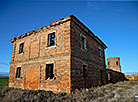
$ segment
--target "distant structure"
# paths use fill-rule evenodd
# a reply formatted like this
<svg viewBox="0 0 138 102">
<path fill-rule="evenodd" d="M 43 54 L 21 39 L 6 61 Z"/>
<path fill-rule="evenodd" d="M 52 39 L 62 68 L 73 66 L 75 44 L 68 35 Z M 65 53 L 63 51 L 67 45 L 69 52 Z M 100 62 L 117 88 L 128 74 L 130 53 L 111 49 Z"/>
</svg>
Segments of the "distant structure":
<svg viewBox="0 0 138 102">
<path fill-rule="evenodd" d="M 125 77 L 129 80 L 138 80 L 138 74 L 133 74 L 129 75 L 125 75 Z"/>
<path fill-rule="evenodd" d="M 121 72 L 120 59 L 119 57 L 112 57 L 107 59 L 108 63 L 108 69 L 111 69 L 118 72 Z"/>
<path fill-rule="evenodd" d="M 108 82 L 111 83 L 115 83 L 119 81 L 123 81 L 126 80 L 124 73 L 121 72 L 120 58 L 118 57 L 112 57 L 107 59 L 108 63 L 108 67 L 107 71 L 108 75 Z"/>
</svg>

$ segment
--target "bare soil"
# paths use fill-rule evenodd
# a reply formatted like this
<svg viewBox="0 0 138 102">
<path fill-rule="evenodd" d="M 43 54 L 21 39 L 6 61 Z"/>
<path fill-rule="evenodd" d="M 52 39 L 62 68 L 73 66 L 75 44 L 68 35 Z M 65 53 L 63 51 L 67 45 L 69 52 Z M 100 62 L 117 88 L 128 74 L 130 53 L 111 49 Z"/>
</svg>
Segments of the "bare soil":
<svg viewBox="0 0 138 102">
<path fill-rule="evenodd" d="M 0 87 L 0 102 L 138 102 L 138 80 L 133 80 L 135 81 L 129 81 L 119 82 L 115 84 L 111 84 L 111 83 L 100 87 L 96 87 L 88 89 L 79 89 L 81 90 L 76 89 L 75 91 L 70 94 L 72 95 L 66 95 L 65 93 L 55 94 L 54 93 L 50 91 L 38 90 L 37 91 L 33 90 L 26 90 L 4 87 Z"/>
</svg>

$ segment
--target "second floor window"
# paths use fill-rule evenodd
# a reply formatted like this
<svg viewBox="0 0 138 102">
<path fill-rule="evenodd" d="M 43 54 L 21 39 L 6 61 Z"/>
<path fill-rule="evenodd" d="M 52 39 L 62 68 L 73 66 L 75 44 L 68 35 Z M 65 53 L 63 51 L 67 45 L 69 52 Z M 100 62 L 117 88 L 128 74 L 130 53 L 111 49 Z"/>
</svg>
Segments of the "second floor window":
<svg viewBox="0 0 138 102">
<path fill-rule="evenodd" d="M 19 46 L 19 54 L 22 53 L 23 53 L 24 43 L 21 43 Z"/>
<path fill-rule="evenodd" d="M 21 72 L 21 67 L 17 67 L 16 72 L 16 78 L 20 78 Z"/>
<path fill-rule="evenodd" d="M 82 49 L 86 49 L 86 38 L 83 36 L 81 36 L 81 45 Z"/>
<path fill-rule="evenodd" d="M 98 48 L 99 52 L 99 56 L 102 57 L 102 50 L 99 46 Z"/>
<path fill-rule="evenodd" d="M 116 61 L 116 65 L 118 65 L 118 61 Z"/>
<path fill-rule="evenodd" d="M 110 65 L 110 62 L 108 62 L 108 65 Z"/>
<path fill-rule="evenodd" d="M 55 33 L 50 33 L 52 34 L 48 34 L 48 44 L 47 42 L 48 46 L 52 46 L 55 45 Z"/>
</svg>

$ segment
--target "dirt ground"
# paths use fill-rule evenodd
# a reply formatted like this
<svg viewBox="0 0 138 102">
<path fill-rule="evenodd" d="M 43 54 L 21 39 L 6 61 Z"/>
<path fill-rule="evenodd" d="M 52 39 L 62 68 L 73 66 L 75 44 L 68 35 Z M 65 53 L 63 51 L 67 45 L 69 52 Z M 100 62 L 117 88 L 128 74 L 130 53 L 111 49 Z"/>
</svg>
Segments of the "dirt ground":
<svg viewBox="0 0 138 102">
<path fill-rule="evenodd" d="M 17 89 L 5 87 L 0 87 L 0 102 L 138 102 L 138 80 L 130 81 L 119 82 L 115 84 L 109 84 L 99 87 L 92 88 L 88 89 L 79 89 L 81 90 L 76 89 L 75 91 L 70 94 L 72 95 L 66 95 L 65 93 L 55 94 L 53 92 L 41 90 L 33 91 L 35 90 L 27 90 Z"/>
</svg>

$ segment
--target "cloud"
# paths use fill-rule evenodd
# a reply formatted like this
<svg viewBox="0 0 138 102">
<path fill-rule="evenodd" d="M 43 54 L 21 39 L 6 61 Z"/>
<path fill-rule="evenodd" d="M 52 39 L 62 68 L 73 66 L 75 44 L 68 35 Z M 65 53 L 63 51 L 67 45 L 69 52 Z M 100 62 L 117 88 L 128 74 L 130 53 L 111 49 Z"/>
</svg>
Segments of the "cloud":
<svg viewBox="0 0 138 102">
<path fill-rule="evenodd" d="M 138 72 L 125 72 L 125 74 L 138 74 Z"/>
<path fill-rule="evenodd" d="M 92 0 L 94 1 L 88 1 L 87 4 L 89 10 L 89 14 L 95 14 L 95 13 L 99 15 L 102 15 L 100 14 L 104 11 L 103 10 L 106 6 L 106 2 L 100 2 L 96 1 Z"/>
<path fill-rule="evenodd" d="M 10 64 L 4 62 L 0 62 L 0 64 L 5 65 L 9 66 L 8 65 Z"/>
</svg>

